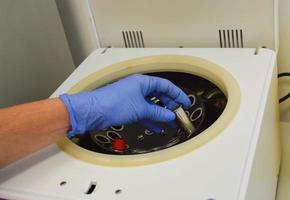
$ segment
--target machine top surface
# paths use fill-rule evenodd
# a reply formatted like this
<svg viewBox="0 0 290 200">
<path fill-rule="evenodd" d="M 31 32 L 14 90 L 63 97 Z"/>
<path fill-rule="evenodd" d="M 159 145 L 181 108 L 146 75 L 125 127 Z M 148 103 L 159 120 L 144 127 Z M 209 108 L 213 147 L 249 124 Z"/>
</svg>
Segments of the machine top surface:
<svg viewBox="0 0 290 200">
<path fill-rule="evenodd" d="M 246 161 L 254 155 L 253 149 L 255 138 L 259 131 L 268 89 L 269 89 L 276 56 L 271 50 L 262 49 L 255 55 L 255 49 L 193 49 L 180 48 L 176 49 L 115 49 L 98 49 L 90 55 L 55 92 L 51 97 L 55 97 L 70 90 L 70 88 L 81 80 L 95 72 L 105 68 L 110 65 L 127 60 L 162 55 L 181 55 L 197 57 L 207 60 L 216 64 L 232 75 L 239 85 L 241 96 L 239 108 L 233 120 L 217 137 L 193 151 L 174 159 L 144 166 L 128 167 L 111 167 L 98 165 L 80 160 L 67 154 L 56 145 L 52 145 L 45 149 L 5 168 L 0 170 L 0 195 L 7 198 L 38 199 L 94 199 L 98 198 L 109 199 L 153 199 L 175 199 L 179 198 L 186 199 L 236 199 L 244 192 L 243 188 L 248 179 L 251 162 Z M 95 191 L 89 195 L 85 193 L 95 183 Z M 63 180 L 67 184 L 62 184 Z"/>
</svg>

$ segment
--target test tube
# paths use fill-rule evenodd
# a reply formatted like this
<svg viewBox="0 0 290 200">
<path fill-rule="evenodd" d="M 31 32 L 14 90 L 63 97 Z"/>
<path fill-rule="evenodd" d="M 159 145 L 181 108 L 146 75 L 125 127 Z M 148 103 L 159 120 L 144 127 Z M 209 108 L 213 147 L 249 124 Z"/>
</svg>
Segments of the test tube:
<svg viewBox="0 0 290 200">
<path fill-rule="evenodd" d="M 190 137 L 195 131 L 196 130 L 193 123 L 192 123 L 182 107 L 183 106 L 181 106 L 177 107 L 174 111 L 175 115 L 176 113 L 176 118 L 180 125 L 182 129 L 188 133 L 188 137 Z"/>
</svg>

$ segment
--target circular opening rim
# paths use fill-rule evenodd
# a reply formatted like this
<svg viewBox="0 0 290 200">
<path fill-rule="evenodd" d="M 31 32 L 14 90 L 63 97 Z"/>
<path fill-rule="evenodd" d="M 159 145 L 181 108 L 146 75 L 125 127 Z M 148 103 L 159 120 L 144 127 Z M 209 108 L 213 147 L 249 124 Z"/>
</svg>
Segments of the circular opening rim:
<svg viewBox="0 0 290 200">
<path fill-rule="evenodd" d="M 92 90 L 105 84 L 119 79 L 126 76 L 137 73 L 168 72 L 180 72 L 192 74 L 196 76 L 199 76 L 211 82 L 221 89 L 228 98 L 227 104 L 223 112 L 215 122 L 200 134 L 193 138 L 185 142 L 167 149 L 149 153 L 137 155 L 111 155 L 90 151 L 79 146 L 67 138 L 60 140 L 57 144 L 63 151 L 76 158 L 93 164 L 116 167 L 120 167 L 139 166 L 157 163 L 173 159 L 193 151 L 206 144 L 220 134 L 230 123 L 238 111 L 240 103 L 240 89 L 238 84 L 232 75 L 220 66 L 212 62 L 199 57 L 178 55 L 155 55 L 157 56 L 142 57 L 123 61 L 112 65 L 106 66 L 83 79 L 70 88 L 69 93 L 74 93 Z M 177 64 L 184 65 L 189 65 L 193 67 L 181 68 L 176 68 Z M 170 65 L 165 66 L 166 62 Z M 159 66 L 158 64 L 164 64 Z"/>
</svg>

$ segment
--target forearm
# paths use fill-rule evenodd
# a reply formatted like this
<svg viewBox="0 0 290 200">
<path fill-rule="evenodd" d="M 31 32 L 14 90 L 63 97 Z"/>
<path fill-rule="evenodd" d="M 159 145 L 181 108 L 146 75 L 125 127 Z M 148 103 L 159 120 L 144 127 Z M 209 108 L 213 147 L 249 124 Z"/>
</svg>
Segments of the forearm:
<svg viewBox="0 0 290 200">
<path fill-rule="evenodd" d="M 3 109 L 0 110 L 0 168 L 27 155 L 55 142 L 64 137 L 70 126 L 68 113 L 65 106 L 60 99 L 52 99 L 44 100 Z"/>
</svg>

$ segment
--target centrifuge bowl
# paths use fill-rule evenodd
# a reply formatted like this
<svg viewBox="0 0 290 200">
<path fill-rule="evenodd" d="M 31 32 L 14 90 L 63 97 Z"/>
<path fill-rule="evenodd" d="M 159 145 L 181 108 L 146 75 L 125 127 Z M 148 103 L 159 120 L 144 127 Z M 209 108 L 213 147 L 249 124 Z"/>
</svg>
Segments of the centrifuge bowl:
<svg viewBox="0 0 290 200">
<path fill-rule="evenodd" d="M 92 90 L 106 84 L 132 74 L 139 73 L 168 72 L 180 72 L 190 74 L 201 77 L 211 82 L 221 89 L 227 97 L 227 104 L 223 112 L 217 120 L 209 127 L 200 134 L 187 141 L 172 147 L 162 150 L 145 154 L 135 155 L 111 155 L 90 151 L 83 148 L 74 143 L 70 140 L 66 138 L 58 142 L 58 146 L 65 152 L 74 157 L 80 160 L 99 165 L 122 167 L 147 165 L 173 159 L 188 153 L 192 152 L 199 147 L 206 144 L 220 134 L 230 123 L 239 109 L 241 95 L 239 86 L 237 82 L 230 73 L 226 71 L 221 67 L 216 64 L 201 58 L 192 56 L 172 55 L 160 55 L 156 56 L 144 57 L 123 61 L 103 68 L 90 75 L 74 85 L 67 93 L 74 93 Z"/>
</svg>

